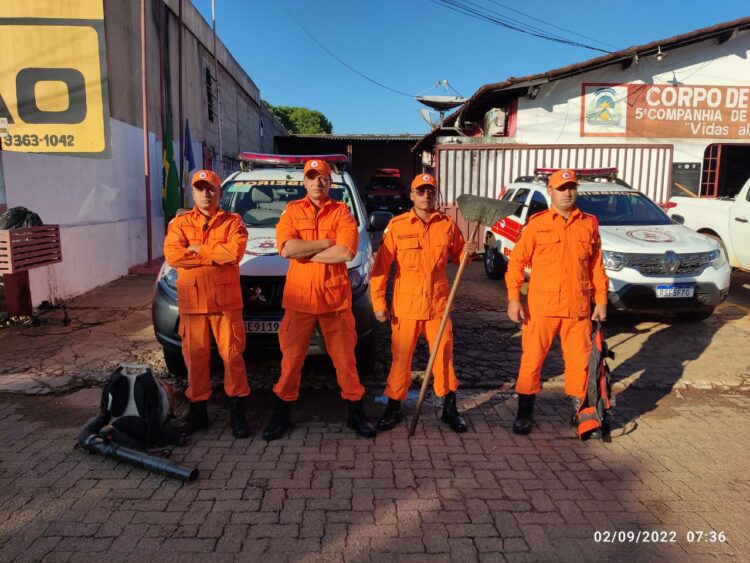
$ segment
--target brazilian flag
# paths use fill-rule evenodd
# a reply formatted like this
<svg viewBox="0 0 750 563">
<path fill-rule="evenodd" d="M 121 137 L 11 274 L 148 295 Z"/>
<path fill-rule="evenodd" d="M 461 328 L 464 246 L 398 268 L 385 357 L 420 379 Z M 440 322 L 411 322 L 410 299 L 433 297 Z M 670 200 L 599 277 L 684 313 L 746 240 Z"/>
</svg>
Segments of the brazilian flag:
<svg viewBox="0 0 750 563">
<path fill-rule="evenodd" d="M 166 131 L 163 143 L 163 170 L 162 201 L 165 220 L 165 226 L 174 217 L 177 211 L 181 206 L 181 199 L 179 185 L 179 178 L 177 168 L 175 163 L 171 120 L 168 119 L 166 125 Z"/>
</svg>

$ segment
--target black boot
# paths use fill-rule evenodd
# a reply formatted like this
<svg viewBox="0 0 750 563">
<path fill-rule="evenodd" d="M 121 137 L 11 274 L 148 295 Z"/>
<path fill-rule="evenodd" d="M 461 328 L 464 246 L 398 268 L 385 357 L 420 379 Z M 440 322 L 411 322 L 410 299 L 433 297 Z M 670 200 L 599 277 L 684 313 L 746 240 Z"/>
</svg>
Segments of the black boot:
<svg viewBox="0 0 750 563">
<path fill-rule="evenodd" d="M 377 427 L 378 431 L 386 431 L 393 428 L 404 419 L 403 414 L 401 411 L 401 402 L 390 398 L 389 397 L 387 406 L 378 422 Z"/>
<path fill-rule="evenodd" d="M 373 438 L 376 434 L 376 429 L 368 420 L 364 412 L 362 399 L 358 401 L 350 401 L 347 426 L 355 431 L 357 435 L 367 438 Z"/>
<path fill-rule="evenodd" d="M 530 433 L 532 424 L 535 398 L 534 394 L 530 395 L 520 394 L 518 396 L 518 409 L 516 418 L 513 423 L 513 432 L 520 435 L 526 435 Z"/>
<path fill-rule="evenodd" d="M 190 409 L 188 414 L 179 428 L 179 432 L 185 435 L 190 435 L 202 429 L 208 428 L 211 423 L 208 417 L 207 410 L 207 401 L 190 402 Z"/>
<path fill-rule="evenodd" d="M 230 417 L 230 425 L 232 430 L 232 434 L 236 439 L 241 439 L 249 437 L 250 433 L 245 413 L 245 397 L 230 397 L 229 401 Z"/>
<path fill-rule="evenodd" d="M 276 396 L 276 405 L 270 421 L 264 430 L 262 435 L 263 439 L 270 441 L 278 439 L 293 428 L 293 424 L 291 418 L 291 402 L 284 401 Z"/>
<path fill-rule="evenodd" d="M 444 396 L 441 421 L 447 423 L 452 430 L 458 433 L 462 433 L 467 431 L 467 425 L 464 419 L 458 414 L 456 403 L 456 396 L 455 392 L 450 392 Z"/>
</svg>

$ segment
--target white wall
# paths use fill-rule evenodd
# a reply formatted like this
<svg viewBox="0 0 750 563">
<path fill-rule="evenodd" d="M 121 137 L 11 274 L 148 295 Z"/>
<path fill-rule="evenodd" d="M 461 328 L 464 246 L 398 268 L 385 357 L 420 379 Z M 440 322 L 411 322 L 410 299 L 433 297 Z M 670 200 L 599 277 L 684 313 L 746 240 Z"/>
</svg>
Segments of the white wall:
<svg viewBox="0 0 750 563">
<path fill-rule="evenodd" d="M 35 305 L 46 299 L 67 299 L 127 274 L 129 267 L 147 262 L 146 207 L 142 129 L 111 119 L 112 159 L 100 159 L 4 152 L 3 161 L 8 207 L 24 206 L 39 214 L 45 224 L 60 224 L 63 259 L 61 263 L 30 271 L 32 300 Z M 164 222 L 161 206 L 162 160 L 162 144 L 149 134 L 152 235 L 152 251 L 154 258 L 163 255 Z"/>
<path fill-rule="evenodd" d="M 702 161 L 706 146 L 718 142 L 750 142 L 750 138 L 742 140 L 698 138 L 675 138 L 581 137 L 580 132 L 581 108 L 581 83 L 624 83 L 669 84 L 672 80 L 687 85 L 750 86 L 750 31 L 743 31 L 722 45 L 718 45 L 715 39 L 668 52 L 661 62 L 650 56 L 641 58 L 639 62 L 624 70 L 617 64 L 569 78 L 542 85 L 538 96 L 534 101 L 522 96 L 519 101 L 516 141 L 527 144 L 563 144 L 576 143 L 605 144 L 634 143 L 664 143 L 675 145 L 674 161 Z"/>
</svg>

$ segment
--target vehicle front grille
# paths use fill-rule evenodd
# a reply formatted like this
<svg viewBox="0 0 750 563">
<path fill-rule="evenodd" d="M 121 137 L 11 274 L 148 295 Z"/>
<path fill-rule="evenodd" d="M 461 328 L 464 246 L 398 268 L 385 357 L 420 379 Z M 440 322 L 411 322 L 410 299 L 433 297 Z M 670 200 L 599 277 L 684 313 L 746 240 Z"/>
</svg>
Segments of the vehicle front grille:
<svg viewBox="0 0 750 563">
<path fill-rule="evenodd" d="M 262 313 L 278 313 L 283 314 L 282 307 L 282 300 L 284 287 L 286 278 L 282 276 L 276 277 L 258 277 L 240 276 L 243 301 L 243 311 L 246 313 L 264 314 Z"/>
<path fill-rule="evenodd" d="M 681 254 L 669 253 L 664 254 L 634 254 L 628 255 L 628 265 L 636 270 L 644 276 L 662 276 L 666 275 L 675 276 L 695 276 L 700 274 L 710 263 L 706 253 Z M 672 266 L 675 270 L 670 271 L 670 261 Z"/>
</svg>

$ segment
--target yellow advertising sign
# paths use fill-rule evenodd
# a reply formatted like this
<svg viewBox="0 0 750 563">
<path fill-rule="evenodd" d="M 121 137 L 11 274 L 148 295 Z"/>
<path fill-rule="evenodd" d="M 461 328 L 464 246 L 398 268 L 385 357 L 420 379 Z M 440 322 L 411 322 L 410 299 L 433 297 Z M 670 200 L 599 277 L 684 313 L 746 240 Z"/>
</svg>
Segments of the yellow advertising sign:
<svg viewBox="0 0 750 563">
<path fill-rule="evenodd" d="M 106 75 L 106 62 L 102 0 L 3 0 L 0 7 L 0 32 L 3 38 L 3 54 L 0 58 L 0 119 L 7 118 L 8 134 L 1 139 L 3 150 L 21 152 L 106 157 L 110 155 L 109 108 Z"/>
</svg>

